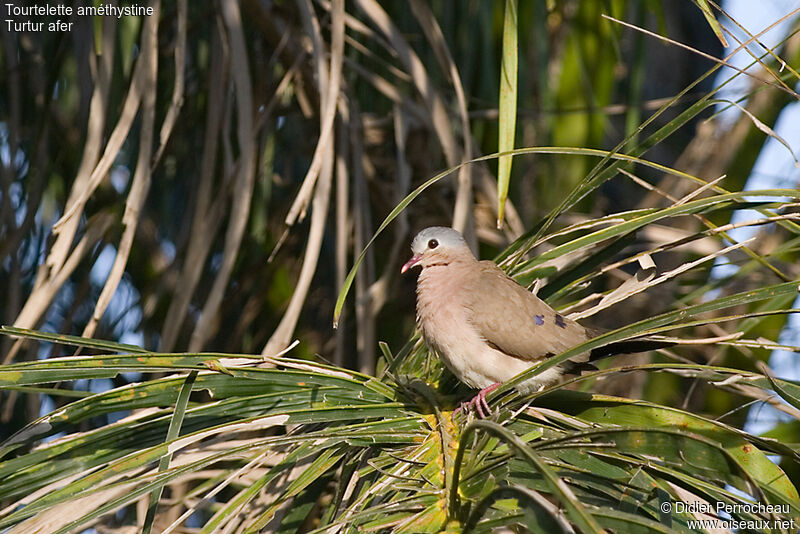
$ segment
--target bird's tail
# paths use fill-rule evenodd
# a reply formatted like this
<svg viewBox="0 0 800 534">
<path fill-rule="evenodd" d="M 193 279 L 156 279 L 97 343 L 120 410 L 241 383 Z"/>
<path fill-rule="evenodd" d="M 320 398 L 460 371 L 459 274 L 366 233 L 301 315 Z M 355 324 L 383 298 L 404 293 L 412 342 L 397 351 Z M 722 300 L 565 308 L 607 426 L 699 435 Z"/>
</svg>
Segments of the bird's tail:
<svg viewBox="0 0 800 534">
<path fill-rule="evenodd" d="M 611 356 L 621 354 L 630 354 L 651 351 L 674 346 L 676 342 L 656 339 L 642 338 L 640 339 L 634 339 L 616 342 L 603 346 L 592 349 L 590 353 L 589 362 L 593 362 Z"/>
<path fill-rule="evenodd" d="M 584 361 L 567 361 L 564 370 L 569 374 L 580 374 L 581 372 L 594 371 L 598 369 L 591 363 L 612 356 L 622 354 L 629 354 L 645 352 L 674 346 L 676 343 L 671 341 L 656 339 L 643 338 L 639 339 L 634 339 L 611 343 L 607 345 L 595 348 L 590 351 L 588 360 Z"/>
</svg>

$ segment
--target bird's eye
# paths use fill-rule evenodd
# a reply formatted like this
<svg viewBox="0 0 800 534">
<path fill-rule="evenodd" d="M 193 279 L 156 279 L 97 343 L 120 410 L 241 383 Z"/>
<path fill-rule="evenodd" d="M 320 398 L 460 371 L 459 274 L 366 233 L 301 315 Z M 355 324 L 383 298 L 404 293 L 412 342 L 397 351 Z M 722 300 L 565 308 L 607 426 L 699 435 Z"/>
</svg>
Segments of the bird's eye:
<svg viewBox="0 0 800 534">
<path fill-rule="evenodd" d="M 435 249 L 437 246 L 438 248 L 439 243 L 436 239 L 430 239 L 428 243 L 428 248 L 431 249 Z"/>
</svg>

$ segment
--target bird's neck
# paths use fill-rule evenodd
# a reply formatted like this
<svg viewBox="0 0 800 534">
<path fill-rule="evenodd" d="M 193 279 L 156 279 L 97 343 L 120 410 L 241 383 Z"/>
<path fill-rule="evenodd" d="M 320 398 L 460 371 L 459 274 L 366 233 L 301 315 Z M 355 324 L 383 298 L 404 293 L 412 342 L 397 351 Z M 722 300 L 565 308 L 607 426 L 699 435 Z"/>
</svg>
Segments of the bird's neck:
<svg viewBox="0 0 800 534">
<path fill-rule="evenodd" d="M 441 303 L 452 300 L 454 296 L 460 294 L 460 289 L 473 269 L 476 262 L 473 258 L 448 258 L 445 260 L 432 262 L 424 266 L 418 278 L 417 291 L 419 304 L 428 304 Z"/>
</svg>

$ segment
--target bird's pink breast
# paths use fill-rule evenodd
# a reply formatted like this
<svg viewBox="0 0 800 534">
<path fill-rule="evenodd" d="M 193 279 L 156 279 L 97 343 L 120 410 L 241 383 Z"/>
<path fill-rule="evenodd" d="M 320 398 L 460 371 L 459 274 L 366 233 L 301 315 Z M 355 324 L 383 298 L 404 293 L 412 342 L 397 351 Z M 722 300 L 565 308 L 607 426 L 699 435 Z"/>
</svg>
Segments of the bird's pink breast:
<svg viewBox="0 0 800 534">
<path fill-rule="evenodd" d="M 504 382 L 531 366 L 531 362 L 510 356 L 494 348 L 477 332 L 470 315 L 476 312 L 462 302 L 466 294 L 463 287 L 475 286 L 469 277 L 480 274 L 474 265 L 452 263 L 444 266 L 430 266 L 423 269 L 418 279 L 417 292 L 417 320 L 427 345 L 438 353 L 442 360 L 458 379 L 472 387 L 483 388 L 498 382 Z M 525 391 L 537 390 L 542 383 L 550 383 L 561 374 L 561 370 L 554 367 L 519 388 Z"/>
<path fill-rule="evenodd" d="M 427 345 L 438 353 L 445 365 L 463 382 L 475 388 L 482 388 L 509 378 L 525 367 L 523 363 L 519 370 L 512 370 L 509 366 L 500 364 L 501 355 L 487 345 L 472 325 L 468 316 L 471 312 L 461 300 L 464 294 L 463 287 L 473 271 L 467 266 L 452 263 L 446 266 L 437 266 L 425 268 L 419 277 L 417 292 L 417 318 Z"/>
</svg>

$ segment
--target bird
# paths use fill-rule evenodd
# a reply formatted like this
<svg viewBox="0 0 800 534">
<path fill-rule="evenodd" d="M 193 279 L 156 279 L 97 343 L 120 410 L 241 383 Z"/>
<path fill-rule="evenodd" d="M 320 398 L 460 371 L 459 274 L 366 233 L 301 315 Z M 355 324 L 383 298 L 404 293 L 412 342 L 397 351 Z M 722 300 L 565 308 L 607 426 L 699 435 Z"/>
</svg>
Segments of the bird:
<svg viewBox="0 0 800 534">
<path fill-rule="evenodd" d="M 492 261 L 478 261 L 461 234 L 452 228 L 437 226 L 424 229 L 415 236 L 411 245 L 413 256 L 401 267 L 401 274 L 419 266 L 416 293 L 417 324 L 428 347 L 437 353 L 447 368 L 463 383 L 480 390 L 472 399 L 458 408 L 473 408 L 482 419 L 491 413 L 485 396 L 508 380 L 542 361 L 572 348 L 601 333 L 564 316 L 511 278 Z M 668 346 L 663 342 L 630 340 L 604 346 L 551 367 L 515 387 L 520 393 L 526 394 L 556 383 L 564 374 L 593 368 L 589 362 L 615 354 L 639 352 Z"/>
</svg>

